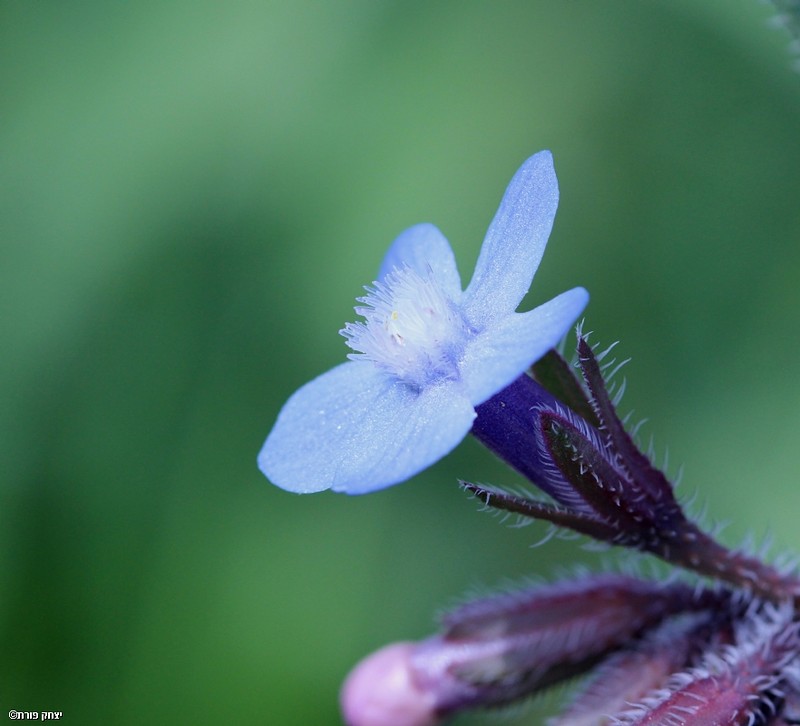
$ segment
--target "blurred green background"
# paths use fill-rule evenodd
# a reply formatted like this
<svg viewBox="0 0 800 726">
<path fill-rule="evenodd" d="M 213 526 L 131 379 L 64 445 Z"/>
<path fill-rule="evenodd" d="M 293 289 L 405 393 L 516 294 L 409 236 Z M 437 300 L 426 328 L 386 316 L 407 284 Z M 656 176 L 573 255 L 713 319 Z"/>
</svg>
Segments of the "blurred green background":
<svg viewBox="0 0 800 726">
<path fill-rule="evenodd" d="M 4 709 L 64 711 L 64 723 L 338 724 L 338 685 L 354 661 L 385 642 L 426 636 L 438 611 L 469 593 L 598 558 L 571 541 L 531 548 L 546 530 L 506 528 L 458 491 L 456 478 L 512 484 L 514 477 L 471 442 L 410 483 L 368 497 L 294 496 L 274 488 L 257 471 L 254 459 L 282 403 L 299 385 L 342 360 L 346 349 L 338 333 L 393 237 L 412 223 L 433 221 L 450 237 L 466 281 L 504 187 L 522 160 L 543 147 L 554 151 L 562 200 L 551 243 L 528 300 L 530 306 L 579 283 L 593 294 L 586 321 L 600 341 L 620 340 L 630 386 L 622 407 L 650 420 L 641 433 L 686 470 L 680 491 L 708 504 L 712 520 L 730 520 L 726 542 L 773 533 L 777 552 L 800 547 L 795 441 L 800 425 L 798 380 L 800 88 L 783 33 L 767 26 L 771 7 L 749 0 L 473 2 L 139 0 L 135 2 L 0 0 L 0 557 L 0 704 Z M 535 705 L 505 723 L 540 723 Z M 484 714 L 457 723 L 484 723 Z"/>
</svg>

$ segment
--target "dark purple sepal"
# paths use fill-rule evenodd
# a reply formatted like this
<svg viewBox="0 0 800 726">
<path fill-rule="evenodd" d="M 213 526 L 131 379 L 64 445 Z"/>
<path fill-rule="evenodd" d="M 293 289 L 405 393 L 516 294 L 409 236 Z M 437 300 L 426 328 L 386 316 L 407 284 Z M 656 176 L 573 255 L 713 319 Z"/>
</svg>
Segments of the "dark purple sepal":
<svg viewBox="0 0 800 726">
<path fill-rule="evenodd" d="M 598 518 L 608 523 L 615 531 L 614 541 L 618 544 L 639 549 L 649 549 L 658 542 L 658 534 L 651 524 L 656 519 L 657 513 L 648 498 L 642 497 L 620 471 L 615 468 L 607 456 L 603 443 L 596 440 L 596 433 L 575 416 L 565 412 L 548 412 L 541 413 L 540 422 L 542 434 L 551 457 L 567 480 L 575 487 L 580 497 L 588 503 Z"/>
<path fill-rule="evenodd" d="M 509 493 L 496 488 L 471 483 L 462 480 L 460 485 L 490 508 L 517 514 L 528 518 L 546 521 L 556 526 L 572 530 L 596 540 L 610 543 L 614 541 L 618 533 L 614 527 L 592 515 L 573 511 L 564 507 Z"/>
<path fill-rule="evenodd" d="M 567 362 L 555 349 L 551 349 L 538 361 L 533 364 L 531 372 L 535 380 L 563 404 L 595 427 L 599 427 L 599 423 L 594 409 L 587 395 L 585 390 Z"/>
<path fill-rule="evenodd" d="M 591 347 L 583 336 L 579 336 L 577 346 L 578 359 L 584 379 L 588 388 L 593 408 L 600 424 L 599 428 L 606 438 L 608 447 L 617 456 L 619 466 L 625 470 L 634 486 L 647 494 L 657 504 L 666 509 L 681 509 L 675 500 L 672 485 L 663 473 L 652 465 L 648 457 L 641 453 L 616 413 L 615 406 L 608 393 L 602 371 Z"/>
</svg>

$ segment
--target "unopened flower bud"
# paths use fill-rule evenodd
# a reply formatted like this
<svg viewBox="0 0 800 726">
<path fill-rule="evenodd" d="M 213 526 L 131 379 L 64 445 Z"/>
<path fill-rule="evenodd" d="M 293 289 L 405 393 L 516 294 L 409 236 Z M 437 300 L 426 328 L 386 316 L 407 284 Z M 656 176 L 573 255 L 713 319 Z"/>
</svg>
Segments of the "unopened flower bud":
<svg viewBox="0 0 800 726">
<path fill-rule="evenodd" d="M 415 643 L 398 643 L 383 648 L 359 663 L 347 679 L 342 690 L 342 707 L 347 726 L 435 726 L 442 719 L 464 709 L 505 705 L 560 681 L 581 674 L 619 647 L 674 613 L 705 609 L 713 597 L 676 583 L 666 585 L 619 575 L 598 575 L 571 582 L 554 583 L 513 594 L 504 594 L 464 604 L 444 617 L 442 633 Z"/>
<path fill-rule="evenodd" d="M 345 723 L 349 726 L 435 726 L 440 720 L 435 713 L 435 695 L 418 682 L 412 660 L 415 644 L 402 642 L 389 645 L 368 656 L 355 667 L 346 680 L 341 691 L 341 705 Z"/>
</svg>

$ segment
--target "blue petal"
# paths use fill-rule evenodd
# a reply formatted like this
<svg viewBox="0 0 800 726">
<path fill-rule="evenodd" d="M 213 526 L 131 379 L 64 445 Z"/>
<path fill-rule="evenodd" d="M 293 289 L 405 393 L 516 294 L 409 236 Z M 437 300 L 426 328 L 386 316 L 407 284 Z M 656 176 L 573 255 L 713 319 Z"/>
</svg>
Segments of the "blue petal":
<svg viewBox="0 0 800 726">
<path fill-rule="evenodd" d="M 468 433 L 475 415 L 462 386 L 454 382 L 429 387 L 418 393 L 381 373 L 372 363 L 352 361 L 338 366 L 299 389 L 284 406 L 258 457 L 260 470 L 277 486 L 296 493 L 310 493 L 330 488 L 352 494 L 367 493 L 404 481 L 449 453 Z"/>
<path fill-rule="evenodd" d="M 437 282 L 452 301 L 459 302 L 462 293 L 460 278 L 453 252 L 447 240 L 438 228 L 431 224 L 423 223 L 407 229 L 396 238 L 390 247 L 382 263 L 378 277 L 379 281 L 395 268 L 401 269 L 407 264 L 425 280 L 430 269 Z"/>
<path fill-rule="evenodd" d="M 546 246 L 558 205 L 558 186 L 550 152 L 543 151 L 528 159 L 517 172 L 508 186 L 499 208 L 489 228 L 478 259 L 473 277 L 464 295 L 463 304 L 467 317 L 474 326 L 480 329 L 496 316 L 514 312 L 529 288 Z"/>
<path fill-rule="evenodd" d="M 519 314 L 514 313 L 496 322 L 471 342 L 466 350 L 461 369 L 473 405 L 477 406 L 507 386 L 560 341 L 584 309 L 589 299 L 588 292 L 582 288 L 576 288 L 566 292 L 528 312 Z"/>
</svg>

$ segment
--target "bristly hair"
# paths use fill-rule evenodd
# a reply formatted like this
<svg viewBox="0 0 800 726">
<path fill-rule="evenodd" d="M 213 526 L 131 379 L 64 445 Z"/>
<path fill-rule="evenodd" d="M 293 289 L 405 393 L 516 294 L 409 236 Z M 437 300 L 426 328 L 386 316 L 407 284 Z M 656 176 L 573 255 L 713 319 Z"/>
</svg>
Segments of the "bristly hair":
<svg viewBox="0 0 800 726">
<path fill-rule="evenodd" d="M 787 689 L 796 692 L 800 686 L 798 675 L 799 624 L 793 620 L 794 610 L 791 604 L 774 605 L 756 600 L 751 602 L 742 620 L 733 622 L 733 641 L 708 650 L 697 665 L 676 673 L 670 677 L 665 686 L 644 697 L 639 704 L 619 714 L 612 723 L 621 726 L 639 726 L 659 724 L 693 726 L 715 723 L 756 725 L 769 723 L 781 706 Z"/>
</svg>

